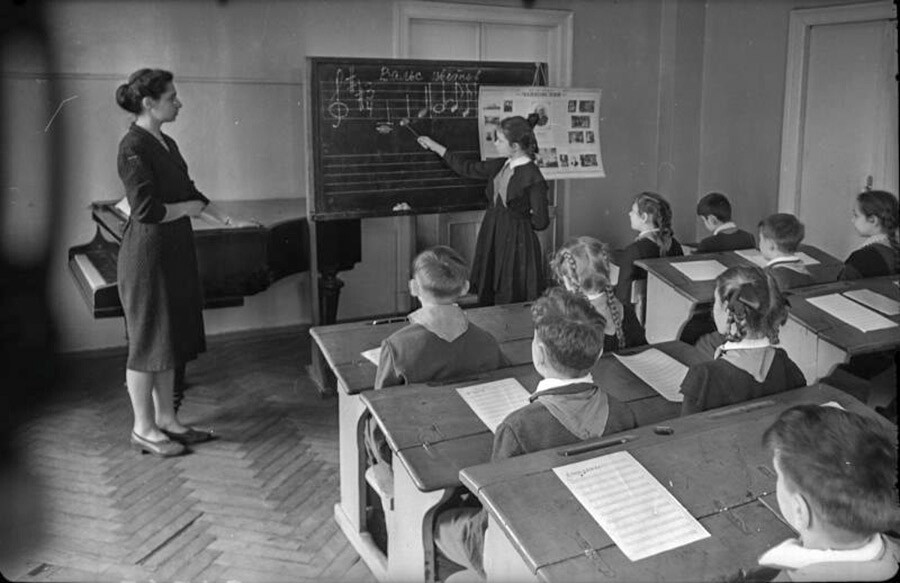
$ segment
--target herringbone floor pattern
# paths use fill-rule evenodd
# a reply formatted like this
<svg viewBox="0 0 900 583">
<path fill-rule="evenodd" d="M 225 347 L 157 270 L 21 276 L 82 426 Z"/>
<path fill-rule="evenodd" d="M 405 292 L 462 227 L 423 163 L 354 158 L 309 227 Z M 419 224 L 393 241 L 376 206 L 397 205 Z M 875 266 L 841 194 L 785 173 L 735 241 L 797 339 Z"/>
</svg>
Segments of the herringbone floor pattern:
<svg viewBox="0 0 900 583">
<path fill-rule="evenodd" d="M 83 359 L 65 364 L 58 397 L 18 435 L 30 469 L 42 486 L 43 514 L 40 543 L 13 565 L 0 565 L 6 578 L 24 581 L 338 581 L 375 581 L 332 519 L 338 493 L 337 399 L 321 400 L 310 380 L 302 373 L 309 347 L 308 339 L 295 335 L 211 345 L 208 352 L 188 367 L 189 387 L 180 417 L 194 426 L 214 428 L 220 440 L 196 446 L 188 456 L 163 460 L 129 449 L 130 407 L 123 388 L 124 356 Z"/>
</svg>

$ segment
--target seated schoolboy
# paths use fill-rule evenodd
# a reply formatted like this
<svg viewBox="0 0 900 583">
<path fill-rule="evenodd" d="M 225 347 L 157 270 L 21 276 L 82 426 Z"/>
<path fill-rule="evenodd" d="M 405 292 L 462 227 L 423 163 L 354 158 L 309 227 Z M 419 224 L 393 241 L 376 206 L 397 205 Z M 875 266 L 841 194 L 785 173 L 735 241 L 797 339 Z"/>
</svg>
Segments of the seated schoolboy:
<svg viewBox="0 0 900 583">
<path fill-rule="evenodd" d="M 455 302 L 468 291 L 469 284 L 467 277 L 468 269 L 462 257 L 450 247 L 436 246 L 421 252 L 413 262 L 413 276 L 409 283 L 410 295 L 419 299 L 422 307 L 408 315 L 410 323 L 384 340 L 381 345 L 380 358 L 375 381 L 375 390 L 395 385 L 460 378 L 509 365 L 495 338 L 489 333 L 469 322 L 464 312 Z M 390 450 L 377 424 L 367 420 L 365 442 L 370 464 L 378 481 L 387 484 L 390 480 Z"/>
<path fill-rule="evenodd" d="M 668 202 L 661 195 L 651 192 L 642 192 L 635 198 L 629 213 L 630 228 L 638 233 L 637 238 L 623 250 L 619 266 L 619 276 L 616 288 L 616 295 L 623 304 L 631 303 L 632 288 L 633 282 L 647 279 L 646 270 L 634 265 L 634 261 L 647 258 L 682 256 L 684 251 L 673 235 L 672 224 L 672 209 Z"/>
<path fill-rule="evenodd" d="M 839 279 L 847 280 L 892 275 L 900 272 L 900 246 L 897 239 L 898 219 L 898 198 L 890 192 L 873 190 L 862 192 L 857 196 L 852 215 L 852 223 L 857 232 L 864 240 L 861 246 L 849 255 Z"/>
<path fill-rule="evenodd" d="M 701 198 L 697 205 L 697 214 L 700 218 L 704 226 L 712 235 L 701 240 L 697 248 L 697 253 L 705 253 L 743 249 L 752 249 L 756 247 L 754 236 L 750 233 L 740 229 L 732 220 L 732 208 L 728 199 L 724 194 L 713 192 Z"/>
<path fill-rule="evenodd" d="M 615 296 L 614 289 L 610 281 L 610 250 L 607 245 L 591 237 L 583 236 L 570 239 L 559 248 L 550 261 L 550 267 L 556 281 L 570 291 L 584 295 L 605 321 L 603 352 L 612 352 L 628 347 L 640 346 L 647 343 L 644 331 L 631 304 L 622 302 Z"/>
<path fill-rule="evenodd" d="M 783 349 L 772 346 L 778 342 L 778 330 L 787 319 L 787 304 L 772 277 L 756 266 L 737 266 L 728 269 L 717 277 L 713 313 L 718 332 L 726 341 L 714 351 L 714 359 L 691 366 L 681 385 L 681 392 L 684 396 L 682 415 L 734 404 L 806 385 L 804 375 Z"/>
<path fill-rule="evenodd" d="M 468 291 L 467 266 L 459 254 L 450 247 L 436 246 L 420 253 L 413 262 L 413 276 L 409 283 L 410 294 L 419 299 L 422 307 L 408 315 L 410 324 L 390 336 L 382 342 L 379 363 L 375 381 L 375 389 L 393 385 L 459 378 L 469 375 L 498 368 L 507 364 L 494 337 L 479 327 L 469 322 L 464 312 L 455 302 Z"/>
<path fill-rule="evenodd" d="M 530 398 L 530 404 L 512 413 L 498 426 L 494 439 L 492 457 L 494 461 L 631 429 L 636 426 L 636 420 L 629 406 L 610 396 L 595 383 L 590 371 L 602 353 L 605 322 L 583 296 L 558 287 L 550 289 L 536 301 L 532 309 L 535 331 L 532 347 L 533 364 L 543 378 Z M 458 508 L 442 512 L 436 520 L 434 532 L 436 546 L 448 558 L 470 570 L 462 578 L 483 579 L 483 542 L 488 520 L 487 511 L 471 508 Z"/>
<path fill-rule="evenodd" d="M 773 462 L 777 477 L 776 494 L 782 516 L 800 536 L 795 539 L 789 539 L 769 550 L 759 558 L 760 567 L 742 573 L 734 580 L 747 581 L 884 581 L 897 577 L 900 558 L 900 543 L 884 533 L 900 526 L 900 507 L 897 502 L 896 477 L 898 454 L 891 435 L 886 428 L 862 416 L 834 406 L 805 404 L 786 409 L 764 433 L 763 444 L 773 450 Z"/>
<path fill-rule="evenodd" d="M 777 213 L 764 218 L 759 224 L 759 249 L 762 257 L 768 261 L 766 268 L 773 276 L 783 292 L 795 288 L 812 285 L 816 282 L 797 254 L 797 250 L 805 235 L 805 227 L 794 215 L 786 213 Z"/>
</svg>

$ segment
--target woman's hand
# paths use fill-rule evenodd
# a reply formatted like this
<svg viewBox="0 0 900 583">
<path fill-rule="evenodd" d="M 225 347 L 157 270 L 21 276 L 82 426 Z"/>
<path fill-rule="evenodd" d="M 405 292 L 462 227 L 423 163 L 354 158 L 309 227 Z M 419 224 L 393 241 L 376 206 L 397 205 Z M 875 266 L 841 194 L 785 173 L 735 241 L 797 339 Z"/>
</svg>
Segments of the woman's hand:
<svg viewBox="0 0 900 583">
<path fill-rule="evenodd" d="M 200 217 L 206 205 L 203 201 L 197 200 L 191 200 L 182 202 L 184 215 L 192 217 Z"/>
<path fill-rule="evenodd" d="M 428 136 L 420 136 L 417 140 L 420 145 L 425 149 L 430 150 L 437 153 L 438 155 L 443 156 L 446 151 L 446 147 L 440 144 Z"/>
</svg>

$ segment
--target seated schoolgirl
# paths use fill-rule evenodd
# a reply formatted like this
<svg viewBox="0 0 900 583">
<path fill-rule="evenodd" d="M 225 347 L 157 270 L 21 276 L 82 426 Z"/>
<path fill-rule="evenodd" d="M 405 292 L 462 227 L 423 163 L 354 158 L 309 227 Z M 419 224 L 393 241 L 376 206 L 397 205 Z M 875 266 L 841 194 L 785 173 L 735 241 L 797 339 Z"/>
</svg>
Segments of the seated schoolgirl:
<svg viewBox="0 0 900 583">
<path fill-rule="evenodd" d="M 890 192 L 873 190 L 863 192 L 858 195 L 852 213 L 852 223 L 858 234 L 864 238 L 863 244 L 846 259 L 844 269 L 840 276 L 843 280 L 866 278 L 897 274 L 900 270 L 900 247 L 897 234 L 898 224 L 898 198 Z"/>
<path fill-rule="evenodd" d="M 682 415 L 734 404 L 806 385 L 804 375 L 783 349 L 774 346 L 778 341 L 778 331 L 787 319 L 787 305 L 773 277 L 756 266 L 740 266 L 730 268 L 717 277 L 713 313 L 717 330 L 726 340 L 716 351 L 713 360 L 691 366 L 681 386 L 683 397 Z"/>
<path fill-rule="evenodd" d="M 619 276 L 616 288 L 616 295 L 623 304 L 631 303 L 632 288 L 633 282 L 647 279 L 646 271 L 634 265 L 634 261 L 647 258 L 682 256 L 684 251 L 673 235 L 672 226 L 672 209 L 668 202 L 661 195 L 651 192 L 643 192 L 635 198 L 629 214 L 631 229 L 638 232 L 637 238 L 624 249 L 619 266 Z"/>
<path fill-rule="evenodd" d="M 621 302 L 616 296 L 610 280 L 610 248 L 604 243 L 591 237 L 582 236 L 567 240 L 557 251 L 551 259 L 550 266 L 556 281 L 568 290 L 585 296 L 595 309 L 605 320 L 603 351 L 607 352 L 647 344 L 644 331 L 631 304 Z"/>
</svg>

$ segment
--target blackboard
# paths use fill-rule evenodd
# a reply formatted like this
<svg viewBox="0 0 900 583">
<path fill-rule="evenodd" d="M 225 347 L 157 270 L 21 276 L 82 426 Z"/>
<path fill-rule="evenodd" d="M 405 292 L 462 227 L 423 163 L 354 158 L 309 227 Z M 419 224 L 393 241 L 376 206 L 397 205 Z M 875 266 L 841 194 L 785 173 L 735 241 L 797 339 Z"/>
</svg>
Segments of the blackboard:
<svg viewBox="0 0 900 583">
<path fill-rule="evenodd" d="M 309 197 L 309 216 L 314 220 L 322 220 L 460 211 L 485 208 L 484 181 L 458 177 L 435 153 L 421 149 L 414 134 L 429 135 L 452 150 L 479 159 L 478 114 L 478 87 L 483 84 L 513 86 L 543 84 L 547 65 L 538 63 L 307 57 L 310 114 L 313 196 Z M 408 210 L 396 210 L 403 202 L 410 206 Z"/>
</svg>

